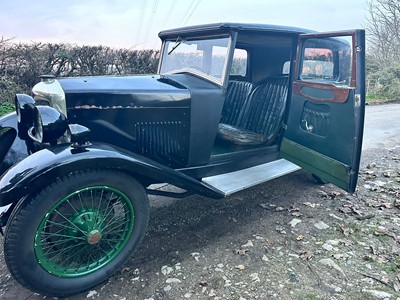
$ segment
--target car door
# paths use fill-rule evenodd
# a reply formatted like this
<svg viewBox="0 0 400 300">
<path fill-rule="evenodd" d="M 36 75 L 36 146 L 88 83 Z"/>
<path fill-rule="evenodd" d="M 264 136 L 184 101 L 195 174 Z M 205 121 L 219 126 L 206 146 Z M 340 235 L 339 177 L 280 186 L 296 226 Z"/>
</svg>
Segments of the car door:
<svg viewBox="0 0 400 300">
<path fill-rule="evenodd" d="M 281 146 L 281 156 L 307 170 L 347 191 L 354 192 L 356 187 L 361 153 L 365 105 L 365 33 L 362 29 L 344 32 L 313 34 L 304 34 L 299 36 L 295 63 L 293 69 L 291 97 L 286 122 L 286 128 Z"/>
</svg>

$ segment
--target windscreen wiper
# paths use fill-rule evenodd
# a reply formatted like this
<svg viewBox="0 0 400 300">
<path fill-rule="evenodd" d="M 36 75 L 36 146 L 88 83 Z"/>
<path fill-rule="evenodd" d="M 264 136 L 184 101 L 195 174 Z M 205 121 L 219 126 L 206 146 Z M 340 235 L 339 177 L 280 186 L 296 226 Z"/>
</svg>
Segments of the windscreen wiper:
<svg viewBox="0 0 400 300">
<path fill-rule="evenodd" d="M 168 53 L 169 56 L 177 47 L 179 47 L 179 44 L 180 46 L 183 41 L 184 43 L 184 40 L 180 37 L 178 36 L 176 41 L 175 42 L 174 46 L 172 48 Z"/>
</svg>

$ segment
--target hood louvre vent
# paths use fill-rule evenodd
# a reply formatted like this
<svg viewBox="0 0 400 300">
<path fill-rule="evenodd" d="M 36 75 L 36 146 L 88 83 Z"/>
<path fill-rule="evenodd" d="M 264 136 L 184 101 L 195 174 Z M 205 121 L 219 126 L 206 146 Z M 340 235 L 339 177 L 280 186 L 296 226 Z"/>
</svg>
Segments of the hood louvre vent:
<svg viewBox="0 0 400 300">
<path fill-rule="evenodd" d="M 151 157 L 156 160 L 167 159 L 171 162 L 170 165 L 175 165 L 177 162 L 179 166 L 186 161 L 186 150 L 184 146 L 186 144 L 183 140 L 185 137 L 185 129 L 183 124 L 178 121 L 169 121 L 167 122 L 141 122 L 135 124 L 135 128 L 137 140 L 137 153 L 138 153 L 144 156 Z"/>
</svg>

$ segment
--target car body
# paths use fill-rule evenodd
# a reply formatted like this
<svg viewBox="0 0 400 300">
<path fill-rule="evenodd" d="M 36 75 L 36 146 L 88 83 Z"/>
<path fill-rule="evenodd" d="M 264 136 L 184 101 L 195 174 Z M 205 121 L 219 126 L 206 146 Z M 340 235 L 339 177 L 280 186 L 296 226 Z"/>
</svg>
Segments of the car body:
<svg viewBox="0 0 400 300">
<path fill-rule="evenodd" d="M 85 187 L 79 185 L 73 177 L 85 178 L 86 171 L 105 187 L 100 194 L 109 192 L 107 182 L 100 180 L 96 172 L 110 171 L 131 178 L 149 194 L 158 192 L 148 188 L 151 184 L 166 182 L 188 191 L 214 198 L 223 198 L 235 192 L 303 168 L 349 192 L 353 192 L 356 187 L 361 152 L 365 99 L 365 34 L 362 29 L 332 33 L 318 33 L 308 30 L 283 26 L 231 23 L 217 23 L 162 31 L 159 35 L 162 41 L 160 63 L 157 75 L 62 78 L 47 76 L 33 88 L 33 97 L 26 95 L 16 95 L 16 112 L 0 118 L 0 206 L 12 205 L 1 217 L 1 225 L 12 224 L 18 215 L 44 194 L 52 195 L 48 189 L 62 181 L 74 181 L 70 188 L 84 195 Z M 73 277 L 77 279 L 96 277 L 85 283 L 74 283 L 72 289 L 63 289 L 63 281 L 50 287 L 35 279 L 35 273 L 18 280 L 28 288 L 52 295 L 66 295 L 84 290 L 100 282 L 109 276 L 94 276 L 101 271 L 96 267 L 87 272 L 62 273 L 55 276 L 59 279 Z M 87 244 L 99 246 L 105 233 L 103 227 L 96 228 L 88 218 L 107 218 L 85 202 L 88 207 L 66 212 L 63 218 L 83 232 Z M 44 242 L 35 238 L 32 261 L 38 261 L 38 271 L 50 276 L 58 270 L 55 262 L 35 246 Z M 40 211 L 36 224 L 46 224 L 49 213 L 65 202 L 60 201 Z M 12 273 L 17 279 L 27 272 L 23 267 L 7 263 Z M 32 236 L 38 236 L 47 225 L 33 225 Z M 145 228 L 140 229 L 131 250 L 135 248 L 143 235 Z M 130 193 L 122 188 L 115 189 L 123 196 Z M 115 260 L 126 250 L 121 246 Z M 11 238 L 9 249 L 17 247 Z M 184 197 L 188 193 L 166 195 Z M 103 268 L 108 268 L 114 262 L 107 262 Z M 127 199 L 121 206 L 129 206 Z M 123 262 L 118 262 L 111 272 Z M 59 196 L 66 201 L 71 198 Z M 134 213 L 128 210 L 126 216 Z M 44 266 L 42 260 L 49 260 Z"/>
</svg>

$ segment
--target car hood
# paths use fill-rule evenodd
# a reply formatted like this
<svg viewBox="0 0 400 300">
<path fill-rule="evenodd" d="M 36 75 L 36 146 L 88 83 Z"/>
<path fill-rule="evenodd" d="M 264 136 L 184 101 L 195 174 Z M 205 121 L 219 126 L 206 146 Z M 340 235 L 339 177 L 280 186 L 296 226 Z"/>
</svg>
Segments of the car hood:
<svg viewBox="0 0 400 300">
<path fill-rule="evenodd" d="M 65 93 L 68 108 L 87 106 L 109 107 L 112 106 L 126 107 L 136 106 L 161 106 L 166 102 L 174 102 L 177 106 L 186 105 L 190 97 L 190 93 L 189 89 L 176 81 L 161 75 L 155 75 L 151 76 L 148 75 L 144 76 L 110 76 L 88 77 L 62 78 L 58 79 Z"/>
</svg>

